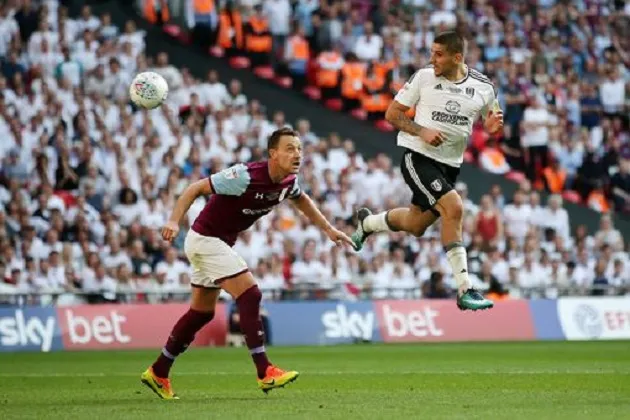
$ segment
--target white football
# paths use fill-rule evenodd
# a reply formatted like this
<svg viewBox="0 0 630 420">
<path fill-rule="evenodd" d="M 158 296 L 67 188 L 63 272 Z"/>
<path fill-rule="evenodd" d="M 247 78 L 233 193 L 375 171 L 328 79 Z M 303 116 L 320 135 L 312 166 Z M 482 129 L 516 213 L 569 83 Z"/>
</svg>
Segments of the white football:
<svg viewBox="0 0 630 420">
<path fill-rule="evenodd" d="M 130 86 L 129 92 L 131 100 L 139 107 L 149 109 L 153 109 L 161 105 L 167 98 L 169 88 L 167 82 L 160 74 L 153 72 L 144 72 L 137 74 Z"/>
</svg>

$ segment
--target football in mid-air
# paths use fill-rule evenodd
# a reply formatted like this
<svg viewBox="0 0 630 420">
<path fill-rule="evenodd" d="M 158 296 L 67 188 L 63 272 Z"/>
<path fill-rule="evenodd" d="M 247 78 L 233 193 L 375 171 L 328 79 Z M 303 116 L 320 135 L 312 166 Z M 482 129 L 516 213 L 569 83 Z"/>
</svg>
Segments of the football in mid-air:
<svg viewBox="0 0 630 420">
<path fill-rule="evenodd" d="M 136 75 L 136 76 L 131 84 L 129 91 L 131 100 L 139 107 L 147 109 L 153 109 L 161 105 L 167 98 L 169 88 L 167 82 L 160 74 L 153 72 L 143 72 Z"/>
</svg>

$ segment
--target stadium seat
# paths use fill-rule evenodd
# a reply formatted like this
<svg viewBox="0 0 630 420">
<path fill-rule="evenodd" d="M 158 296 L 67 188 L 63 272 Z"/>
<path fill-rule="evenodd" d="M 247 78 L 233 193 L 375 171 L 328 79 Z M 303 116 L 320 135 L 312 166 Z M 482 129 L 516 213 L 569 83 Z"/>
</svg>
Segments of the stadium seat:
<svg viewBox="0 0 630 420">
<path fill-rule="evenodd" d="M 464 157 L 463 155 L 464 162 L 468 163 L 472 163 L 474 161 L 474 157 L 472 153 L 468 150 L 464 152 Z"/>
<path fill-rule="evenodd" d="M 573 190 L 568 190 L 563 192 L 562 197 L 567 201 L 573 203 L 578 204 L 582 202 L 582 200 L 578 192 L 577 192 Z"/>
<path fill-rule="evenodd" d="M 286 76 L 279 76 L 274 78 L 274 82 L 278 85 L 284 88 L 291 88 L 293 84 L 293 82 L 291 78 Z"/>
<path fill-rule="evenodd" d="M 504 177 L 509 180 L 519 183 L 526 179 L 526 178 L 525 174 L 519 171 L 511 171 Z"/>
<path fill-rule="evenodd" d="M 305 95 L 311 99 L 315 100 L 319 100 L 321 97 L 321 92 L 318 87 L 311 86 L 307 86 L 303 91 Z"/>
<path fill-rule="evenodd" d="M 234 57 L 229 60 L 230 67 L 231 66 L 237 69 L 244 69 L 249 68 L 251 64 L 249 59 L 246 57 Z"/>
<path fill-rule="evenodd" d="M 167 24 L 163 26 L 163 31 L 173 38 L 177 39 L 181 42 L 185 44 L 190 44 L 190 35 L 186 31 L 182 30 L 179 26 L 172 24 Z"/>
<path fill-rule="evenodd" d="M 376 128 L 382 131 L 387 132 L 391 132 L 395 130 L 393 126 L 388 122 L 385 120 L 380 120 L 375 123 Z"/>
<path fill-rule="evenodd" d="M 275 74 L 273 68 L 270 66 L 261 66 L 260 67 L 256 67 L 253 71 L 255 75 L 261 78 L 266 80 L 270 80 L 274 78 Z"/>
<path fill-rule="evenodd" d="M 332 110 L 336 111 L 340 111 L 343 107 L 343 103 L 341 99 L 329 99 L 324 103 L 326 107 Z"/>
<path fill-rule="evenodd" d="M 167 24 L 163 26 L 163 28 L 164 32 L 171 36 L 175 38 L 177 38 L 181 35 L 182 31 L 180 27 L 176 25 L 172 24 Z"/>
<path fill-rule="evenodd" d="M 351 111 L 351 115 L 356 118 L 362 120 L 366 120 L 367 118 L 367 112 L 364 110 L 360 108 L 358 108 Z"/>
<path fill-rule="evenodd" d="M 218 46 L 214 46 L 209 48 L 209 54 L 215 57 L 220 58 L 224 56 L 224 49 Z"/>
</svg>

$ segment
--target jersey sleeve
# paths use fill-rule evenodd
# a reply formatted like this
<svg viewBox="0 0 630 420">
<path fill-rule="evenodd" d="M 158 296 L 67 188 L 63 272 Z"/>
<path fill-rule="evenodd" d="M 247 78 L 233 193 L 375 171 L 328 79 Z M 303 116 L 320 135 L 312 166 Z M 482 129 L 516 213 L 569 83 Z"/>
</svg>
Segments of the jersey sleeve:
<svg viewBox="0 0 630 420">
<path fill-rule="evenodd" d="M 214 193 L 219 195 L 240 196 L 244 194 L 250 183 L 251 178 L 247 166 L 243 164 L 237 164 L 221 171 L 210 176 L 210 180 L 212 187 Z"/>
<path fill-rule="evenodd" d="M 498 100 L 497 100 L 494 86 L 489 87 L 488 92 L 485 96 L 485 101 L 484 105 L 481 110 L 481 116 L 484 122 L 489 112 L 490 111 L 497 112 L 501 110 Z"/>
<path fill-rule="evenodd" d="M 413 107 L 417 104 L 420 99 L 420 95 L 423 82 L 424 82 L 426 70 L 422 69 L 415 72 L 399 91 L 396 95 L 394 99 L 401 104 L 409 107 Z"/>
<path fill-rule="evenodd" d="M 296 199 L 300 197 L 302 193 L 302 191 L 299 185 L 299 182 L 297 176 L 291 189 L 288 194 L 288 198 L 292 199 Z"/>
</svg>

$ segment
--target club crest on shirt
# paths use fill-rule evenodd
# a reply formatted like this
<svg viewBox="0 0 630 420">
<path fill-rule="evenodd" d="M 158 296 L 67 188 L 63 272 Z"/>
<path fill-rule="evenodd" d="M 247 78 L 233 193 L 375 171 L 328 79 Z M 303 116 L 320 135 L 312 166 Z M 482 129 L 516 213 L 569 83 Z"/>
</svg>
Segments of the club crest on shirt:
<svg viewBox="0 0 630 420">
<path fill-rule="evenodd" d="M 232 167 L 225 169 L 222 172 L 225 178 L 228 179 L 235 179 L 239 177 L 239 175 L 236 168 Z"/>
<path fill-rule="evenodd" d="M 435 179 L 437 180 L 432 181 L 430 185 L 433 190 L 437 192 L 441 191 L 442 189 L 442 185 L 440 181 L 441 180 Z"/>
<path fill-rule="evenodd" d="M 461 105 L 457 102 L 452 100 L 448 100 L 445 106 L 446 111 L 453 114 L 458 114 L 461 109 Z"/>
</svg>

